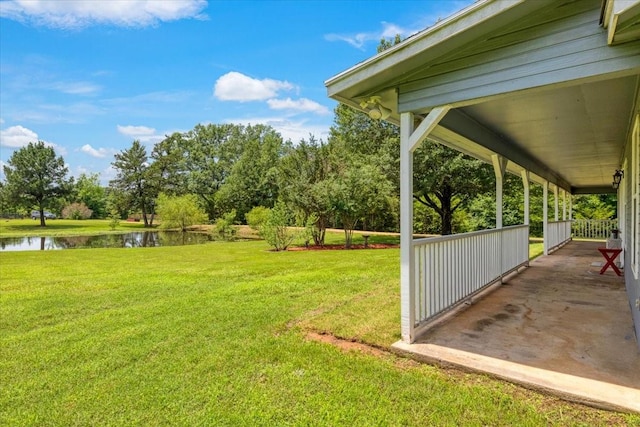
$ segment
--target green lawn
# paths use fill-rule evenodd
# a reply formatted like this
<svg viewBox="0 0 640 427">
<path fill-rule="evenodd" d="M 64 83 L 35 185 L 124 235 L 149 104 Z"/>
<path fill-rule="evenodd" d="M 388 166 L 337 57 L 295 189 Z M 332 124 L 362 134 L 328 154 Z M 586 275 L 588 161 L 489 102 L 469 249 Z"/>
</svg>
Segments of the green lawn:
<svg viewBox="0 0 640 427">
<path fill-rule="evenodd" d="M 59 219 L 47 220 L 45 228 L 40 226 L 39 220 L 25 219 L 0 219 L 0 237 L 42 236 L 84 235 L 90 235 L 116 233 L 124 233 L 144 230 L 144 222 L 133 222 L 121 221 L 115 230 L 111 230 L 109 224 L 110 220 L 75 220 Z"/>
<path fill-rule="evenodd" d="M 640 424 L 640 418 L 573 405 L 485 377 L 422 365 L 385 353 L 375 355 L 343 349 L 307 338 L 308 331 L 325 332 L 385 349 L 399 338 L 399 253 L 398 249 L 273 253 L 264 242 L 253 241 L 164 248 L 102 249 L 0 253 L 0 425 L 117 425 L 271 425 L 521 425 L 617 425 Z"/>
</svg>

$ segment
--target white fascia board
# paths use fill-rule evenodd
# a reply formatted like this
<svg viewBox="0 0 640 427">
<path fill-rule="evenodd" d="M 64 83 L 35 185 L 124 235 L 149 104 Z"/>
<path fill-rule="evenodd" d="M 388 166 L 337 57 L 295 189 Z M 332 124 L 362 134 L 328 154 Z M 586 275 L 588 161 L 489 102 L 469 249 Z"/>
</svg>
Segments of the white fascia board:
<svg viewBox="0 0 640 427">
<path fill-rule="evenodd" d="M 607 28 L 608 32 L 608 36 L 607 40 L 609 45 L 615 43 L 615 38 L 619 23 L 624 22 L 640 13 L 640 0 L 607 0 L 605 6 L 603 23 L 603 27 Z"/>
<path fill-rule="evenodd" d="M 338 74 L 325 81 L 329 96 L 332 97 L 339 92 L 373 76 L 385 71 L 394 66 L 473 27 L 478 25 L 487 20 L 523 3 L 528 0 L 481 0 L 426 29 L 410 37 L 401 43 L 392 47 Z"/>
</svg>

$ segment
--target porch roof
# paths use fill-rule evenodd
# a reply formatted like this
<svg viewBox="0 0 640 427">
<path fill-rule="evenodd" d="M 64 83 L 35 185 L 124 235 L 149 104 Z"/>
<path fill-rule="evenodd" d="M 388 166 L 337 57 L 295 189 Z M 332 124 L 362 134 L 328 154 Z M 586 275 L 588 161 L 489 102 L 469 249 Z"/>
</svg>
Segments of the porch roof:
<svg viewBox="0 0 640 427">
<path fill-rule="evenodd" d="M 435 107 L 448 105 L 452 108 L 428 137 L 489 162 L 493 153 L 509 158 L 508 171 L 518 174 L 522 169 L 530 170 L 533 181 L 548 181 L 573 193 L 611 192 L 611 178 L 616 169 L 620 169 L 624 146 L 630 135 L 632 119 L 640 104 L 640 0 L 582 0 L 519 0 L 507 1 L 486 0 L 480 1 L 393 47 L 325 81 L 329 97 L 366 112 L 371 108 L 373 99 L 391 112 L 387 120 L 399 124 L 400 113 L 411 112 L 421 119 Z"/>
</svg>

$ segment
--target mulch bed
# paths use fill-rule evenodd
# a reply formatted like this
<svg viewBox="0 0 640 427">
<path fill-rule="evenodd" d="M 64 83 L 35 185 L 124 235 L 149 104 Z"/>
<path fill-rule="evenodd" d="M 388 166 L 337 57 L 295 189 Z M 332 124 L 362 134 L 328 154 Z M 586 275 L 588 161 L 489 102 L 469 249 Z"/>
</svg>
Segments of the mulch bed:
<svg viewBox="0 0 640 427">
<path fill-rule="evenodd" d="M 345 250 L 344 244 L 327 244 L 323 246 L 315 245 L 310 245 L 307 247 L 302 246 L 298 247 L 290 247 L 286 250 L 291 251 L 303 251 L 310 250 L 308 251 L 331 250 Z M 365 248 L 363 244 L 355 244 L 351 246 L 350 250 L 361 249 L 377 249 L 399 248 L 399 244 L 371 243 Z"/>
</svg>

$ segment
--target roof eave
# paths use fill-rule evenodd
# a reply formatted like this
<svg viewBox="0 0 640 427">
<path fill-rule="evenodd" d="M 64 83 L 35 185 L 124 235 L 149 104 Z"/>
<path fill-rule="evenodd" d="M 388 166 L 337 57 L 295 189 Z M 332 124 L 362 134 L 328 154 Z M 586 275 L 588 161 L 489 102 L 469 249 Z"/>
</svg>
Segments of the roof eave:
<svg viewBox="0 0 640 427">
<path fill-rule="evenodd" d="M 397 65 L 453 38 L 459 34 L 477 26 L 487 20 L 525 3 L 526 0 L 481 0 L 426 29 L 412 36 L 401 43 L 392 47 L 338 74 L 325 81 L 329 97 L 337 99 L 338 94 L 372 77 L 388 71 Z"/>
</svg>

